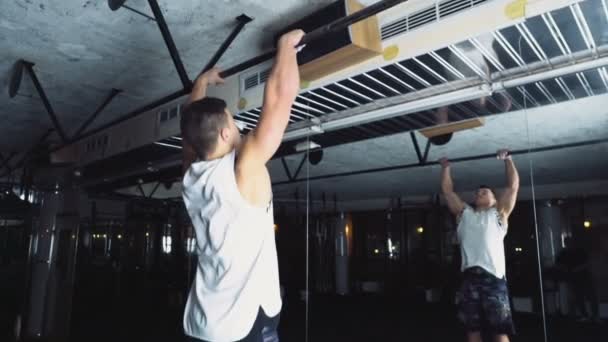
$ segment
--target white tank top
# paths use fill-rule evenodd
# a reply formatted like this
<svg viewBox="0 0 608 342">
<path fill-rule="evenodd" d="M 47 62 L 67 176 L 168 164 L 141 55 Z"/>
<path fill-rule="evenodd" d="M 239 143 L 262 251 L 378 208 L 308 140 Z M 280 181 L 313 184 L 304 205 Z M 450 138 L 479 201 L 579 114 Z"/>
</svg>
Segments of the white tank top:
<svg viewBox="0 0 608 342">
<path fill-rule="evenodd" d="M 504 278 L 506 271 L 505 262 L 504 241 L 507 231 L 507 224 L 500 223 L 500 215 L 495 207 L 486 210 L 476 211 L 467 205 L 461 215 L 457 230 L 457 233 L 460 243 L 462 258 L 462 271 L 469 268 L 477 266 L 482 268 L 489 272 L 498 278 Z"/>
<path fill-rule="evenodd" d="M 200 339 L 217 342 L 238 340 L 244 338 L 252 328 L 260 306 L 269 318 L 278 315 L 282 305 L 281 301 L 272 203 L 264 208 L 255 207 L 247 202 L 241 195 L 236 182 L 235 171 L 235 151 L 220 159 L 193 163 L 185 175 L 183 182 L 183 199 L 195 230 L 198 256 L 197 270 L 187 301 L 184 316 L 184 330 L 187 335 Z"/>
</svg>

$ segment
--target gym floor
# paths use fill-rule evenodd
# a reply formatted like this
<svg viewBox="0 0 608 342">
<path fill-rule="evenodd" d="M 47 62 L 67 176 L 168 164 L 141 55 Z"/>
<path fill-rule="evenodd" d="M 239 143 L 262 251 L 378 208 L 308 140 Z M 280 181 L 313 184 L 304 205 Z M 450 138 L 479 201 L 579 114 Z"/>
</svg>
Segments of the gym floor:
<svg viewBox="0 0 608 342">
<path fill-rule="evenodd" d="M 314 295 L 310 299 L 308 329 L 308 341 L 320 342 L 325 341 L 458 341 L 464 340 L 464 334 L 456 318 L 454 306 L 439 304 L 426 304 L 415 298 L 399 296 L 322 296 Z M 182 308 L 179 304 L 168 305 L 166 290 L 148 286 L 155 281 L 149 280 L 147 286 L 125 289 L 116 297 L 110 290 L 111 282 L 95 281 L 96 290 L 77 294 L 73 317 L 72 341 L 180 341 L 182 335 L 181 330 Z M 589 323 L 579 323 L 563 318 L 550 318 L 548 322 L 549 340 L 553 342 L 594 342 L 603 341 L 608 335 L 608 326 Z M 306 311 L 304 303 L 294 294 L 289 293 L 285 299 L 279 332 L 282 341 L 305 341 Z M 541 317 L 517 313 L 514 318 L 518 334 L 511 341 L 543 341 L 543 336 Z"/>
</svg>

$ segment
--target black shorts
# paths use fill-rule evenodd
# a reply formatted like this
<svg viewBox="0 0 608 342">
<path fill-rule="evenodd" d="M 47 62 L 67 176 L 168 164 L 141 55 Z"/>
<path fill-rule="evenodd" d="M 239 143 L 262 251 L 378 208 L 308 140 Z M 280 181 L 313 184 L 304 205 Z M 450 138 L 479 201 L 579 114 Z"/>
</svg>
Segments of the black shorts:
<svg viewBox="0 0 608 342">
<path fill-rule="evenodd" d="M 280 319 L 278 315 L 274 317 L 268 317 L 260 306 L 256 319 L 252 328 L 248 335 L 244 338 L 235 342 L 279 342 L 277 330 Z M 187 342 L 214 342 L 212 341 L 206 341 L 187 336 L 185 340 Z"/>
<path fill-rule="evenodd" d="M 483 269 L 479 267 L 473 267 L 464 271 L 463 283 L 459 292 L 458 299 L 458 316 L 468 332 L 485 332 L 493 334 L 515 335 L 515 331 L 513 323 L 506 280 L 498 278 Z"/>
</svg>

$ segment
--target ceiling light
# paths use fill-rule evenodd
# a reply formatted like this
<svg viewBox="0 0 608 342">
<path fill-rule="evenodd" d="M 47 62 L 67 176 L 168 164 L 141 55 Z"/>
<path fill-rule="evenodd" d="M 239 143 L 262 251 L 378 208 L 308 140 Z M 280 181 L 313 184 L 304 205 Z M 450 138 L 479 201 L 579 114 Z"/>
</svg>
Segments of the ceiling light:
<svg viewBox="0 0 608 342">
<path fill-rule="evenodd" d="M 587 220 L 585 222 L 584 220 L 583 226 L 588 229 L 591 228 L 591 222 Z"/>
<path fill-rule="evenodd" d="M 416 229 L 416 230 L 418 234 L 420 234 L 424 233 L 424 228 L 421 226 Z"/>
</svg>

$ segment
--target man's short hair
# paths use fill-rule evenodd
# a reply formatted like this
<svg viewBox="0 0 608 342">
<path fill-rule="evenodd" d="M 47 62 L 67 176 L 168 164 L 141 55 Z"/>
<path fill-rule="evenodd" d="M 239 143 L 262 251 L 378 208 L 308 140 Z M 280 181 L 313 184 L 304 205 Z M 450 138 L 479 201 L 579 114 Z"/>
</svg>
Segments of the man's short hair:
<svg viewBox="0 0 608 342">
<path fill-rule="evenodd" d="M 209 154 L 215 150 L 217 143 L 218 136 L 222 128 L 226 127 L 228 123 L 226 111 L 227 106 L 225 101 L 219 98 L 207 97 L 200 100 L 193 102 L 186 107 L 182 113 L 180 124 L 183 139 L 187 143 L 192 146 L 197 155 L 201 160 L 205 160 Z"/>
</svg>

